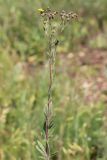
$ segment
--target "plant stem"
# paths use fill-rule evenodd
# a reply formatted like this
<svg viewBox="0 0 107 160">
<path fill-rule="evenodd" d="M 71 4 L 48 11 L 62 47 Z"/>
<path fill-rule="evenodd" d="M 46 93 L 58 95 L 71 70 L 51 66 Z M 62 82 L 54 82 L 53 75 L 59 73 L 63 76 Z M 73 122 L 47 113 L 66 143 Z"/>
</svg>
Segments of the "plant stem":
<svg viewBox="0 0 107 160">
<path fill-rule="evenodd" d="M 45 129 L 45 133 L 46 143 L 45 148 L 47 156 L 47 159 L 45 160 L 49 160 L 50 159 L 49 146 L 49 142 L 48 144 L 49 138 L 49 126 L 50 114 L 51 110 L 52 98 L 52 85 L 53 71 L 53 62 L 52 51 L 51 40 L 52 40 L 50 36 L 49 47 L 49 82 L 48 93 L 48 97 L 47 112 L 45 122 L 46 122 Z"/>
</svg>

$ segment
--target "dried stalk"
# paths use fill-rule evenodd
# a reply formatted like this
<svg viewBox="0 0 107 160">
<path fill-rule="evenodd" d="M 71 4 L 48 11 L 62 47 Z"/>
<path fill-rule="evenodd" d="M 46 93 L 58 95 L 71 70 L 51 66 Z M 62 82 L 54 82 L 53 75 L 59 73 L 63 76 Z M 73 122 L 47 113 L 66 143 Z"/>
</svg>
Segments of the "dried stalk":
<svg viewBox="0 0 107 160">
<path fill-rule="evenodd" d="M 53 75 L 54 69 L 53 71 L 54 66 L 54 62 L 55 56 L 54 58 L 55 52 L 56 51 L 55 49 L 53 54 L 53 46 L 56 44 L 52 45 L 52 35 L 49 42 L 49 79 L 48 94 L 48 99 L 47 108 L 48 106 L 47 111 L 47 113 L 45 115 L 45 120 L 46 124 L 45 129 L 45 136 L 46 140 L 45 149 L 47 155 L 47 159 L 45 160 L 49 160 L 50 158 L 50 152 L 49 141 L 48 143 L 49 139 L 49 130 L 52 126 L 51 127 L 52 123 L 51 125 L 52 111 L 52 89 L 53 79 Z"/>
</svg>

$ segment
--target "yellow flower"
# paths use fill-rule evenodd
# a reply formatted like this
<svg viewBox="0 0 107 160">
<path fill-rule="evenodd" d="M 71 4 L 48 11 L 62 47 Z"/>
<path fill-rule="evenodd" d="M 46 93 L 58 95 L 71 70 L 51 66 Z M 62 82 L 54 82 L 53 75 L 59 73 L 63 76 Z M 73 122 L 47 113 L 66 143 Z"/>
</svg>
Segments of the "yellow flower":
<svg viewBox="0 0 107 160">
<path fill-rule="evenodd" d="M 41 8 L 39 8 L 38 11 L 42 13 L 43 12 L 45 11 Z"/>
</svg>

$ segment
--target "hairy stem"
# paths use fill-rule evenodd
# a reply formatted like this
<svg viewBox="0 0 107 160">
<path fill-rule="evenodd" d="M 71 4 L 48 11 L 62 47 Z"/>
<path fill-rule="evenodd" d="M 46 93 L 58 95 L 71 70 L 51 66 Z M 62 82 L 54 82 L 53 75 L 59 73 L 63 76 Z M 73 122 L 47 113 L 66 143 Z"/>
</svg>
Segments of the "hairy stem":
<svg viewBox="0 0 107 160">
<path fill-rule="evenodd" d="M 50 158 L 49 147 L 49 142 L 48 144 L 49 138 L 49 125 L 50 115 L 52 100 L 52 86 L 53 72 L 53 57 L 51 56 L 52 52 L 51 39 L 50 37 L 49 48 L 49 80 L 48 93 L 48 97 L 47 112 L 45 122 L 46 122 L 45 129 L 45 133 L 46 143 L 45 148 L 47 156 L 47 160 L 51 159 Z"/>
</svg>

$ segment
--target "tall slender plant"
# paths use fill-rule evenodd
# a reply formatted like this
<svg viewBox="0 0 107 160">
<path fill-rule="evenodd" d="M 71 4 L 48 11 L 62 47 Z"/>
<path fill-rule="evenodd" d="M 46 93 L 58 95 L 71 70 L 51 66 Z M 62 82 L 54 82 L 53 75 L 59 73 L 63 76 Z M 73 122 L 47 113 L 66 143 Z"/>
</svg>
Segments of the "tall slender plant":
<svg viewBox="0 0 107 160">
<path fill-rule="evenodd" d="M 54 70 L 55 64 L 56 50 L 59 43 L 59 41 L 58 37 L 62 32 L 67 24 L 69 23 L 71 19 L 76 18 L 77 18 L 77 14 L 73 12 L 67 12 L 63 10 L 59 12 L 57 11 L 53 11 L 49 8 L 45 9 L 47 10 L 39 9 L 38 10 L 40 13 L 41 18 L 42 16 L 43 22 L 43 26 L 47 41 L 48 41 L 48 49 L 47 54 L 49 62 L 49 78 L 48 95 L 47 106 L 46 106 L 44 114 L 45 116 L 44 123 L 43 127 L 44 133 L 45 144 L 42 144 L 42 143 L 38 141 L 37 148 L 37 150 L 41 153 L 42 157 L 40 157 L 46 160 L 50 160 L 51 158 L 49 142 L 50 134 L 49 136 L 50 130 L 53 126 L 53 122 L 52 119 L 53 115 L 52 108 L 52 90 L 54 74 L 55 68 Z"/>
</svg>

